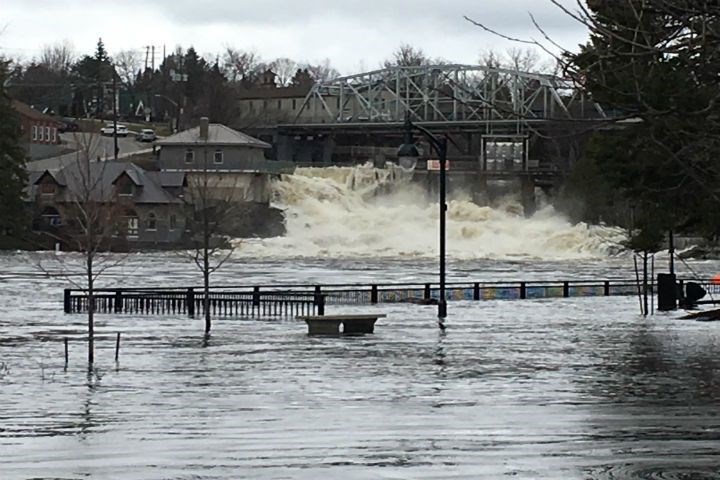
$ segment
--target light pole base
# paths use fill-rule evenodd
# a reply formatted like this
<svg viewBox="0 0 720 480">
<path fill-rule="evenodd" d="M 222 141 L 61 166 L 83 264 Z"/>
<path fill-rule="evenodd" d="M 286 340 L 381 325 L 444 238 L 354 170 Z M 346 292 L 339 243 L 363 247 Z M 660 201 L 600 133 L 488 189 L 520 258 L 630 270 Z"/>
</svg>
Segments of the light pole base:
<svg viewBox="0 0 720 480">
<path fill-rule="evenodd" d="M 438 301 L 438 318 L 442 320 L 443 319 L 447 317 L 447 302 L 443 299 L 442 299 Z"/>
</svg>

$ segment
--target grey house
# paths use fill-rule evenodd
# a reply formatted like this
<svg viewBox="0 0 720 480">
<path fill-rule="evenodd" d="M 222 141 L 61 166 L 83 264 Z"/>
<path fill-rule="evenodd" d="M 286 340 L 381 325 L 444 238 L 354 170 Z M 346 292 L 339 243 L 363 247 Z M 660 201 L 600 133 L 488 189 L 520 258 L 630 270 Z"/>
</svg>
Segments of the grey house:
<svg viewBox="0 0 720 480">
<path fill-rule="evenodd" d="M 35 172 L 31 177 L 29 194 L 36 211 L 34 226 L 35 231 L 53 233 L 56 238 L 63 238 L 63 227 L 72 223 L 74 212 L 79 202 L 96 202 L 102 205 L 111 205 L 117 228 L 117 242 L 121 242 L 130 247 L 162 247 L 178 243 L 182 240 L 185 229 L 185 202 L 183 198 L 187 183 L 184 172 L 167 172 L 147 171 L 130 162 L 92 162 L 88 164 L 75 163 L 67 165 L 56 171 Z"/>
<path fill-rule="evenodd" d="M 223 125 L 217 124 L 202 123 L 197 127 L 183 131 L 155 143 L 161 147 L 158 160 L 160 169 L 164 171 L 203 171 L 207 170 L 223 172 L 252 171 L 262 171 L 267 168 L 267 163 L 276 163 L 265 159 L 264 150 L 272 148 L 269 144 Z"/>
</svg>

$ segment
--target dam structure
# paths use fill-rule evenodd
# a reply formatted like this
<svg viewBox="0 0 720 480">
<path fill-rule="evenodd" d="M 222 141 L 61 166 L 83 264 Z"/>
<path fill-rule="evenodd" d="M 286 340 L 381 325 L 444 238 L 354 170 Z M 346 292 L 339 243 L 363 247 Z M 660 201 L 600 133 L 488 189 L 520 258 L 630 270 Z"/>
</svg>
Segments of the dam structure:
<svg viewBox="0 0 720 480">
<path fill-rule="evenodd" d="M 262 138 L 272 136 L 276 159 L 293 162 L 300 166 L 350 165 L 371 162 L 378 167 L 395 160 L 397 148 L 402 142 L 403 122 L 407 114 L 414 124 L 424 127 L 435 135 L 448 137 L 449 190 L 458 184 L 474 192 L 481 201 L 493 196 L 493 185 L 501 184 L 507 189 L 521 193 L 526 210 L 534 210 L 534 189 L 539 188 L 549 191 L 558 186 L 572 166 L 587 132 L 611 120 L 611 116 L 571 80 L 551 75 L 478 65 L 452 64 L 386 68 L 312 84 L 303 98 L 277 101 L 278 123 L 268 130 L 257 133 Z M 414 176 L 430 190 L 437 188 L 437 162 L 428 144 L 416 137 L 421 155 Z M 266 108 L 276 108 L 273 102 L 263 101 Z"/>
</svg>

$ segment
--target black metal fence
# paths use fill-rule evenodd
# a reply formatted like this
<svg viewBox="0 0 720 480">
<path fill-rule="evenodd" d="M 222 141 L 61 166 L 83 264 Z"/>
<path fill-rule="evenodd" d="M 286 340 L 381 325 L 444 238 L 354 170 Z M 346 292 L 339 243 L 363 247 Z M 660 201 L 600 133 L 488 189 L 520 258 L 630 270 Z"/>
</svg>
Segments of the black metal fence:
<svg viewBox="0 0 720 480">
<path fill-rule="evenodd" d="M 208 308 L 213 316 L 284 316 L 324 314 L 325 305 L 353 305 L 388 303 L 435 303 L 439 298 L 439 285 L 430 283 L 410 284 L 389 283 L 379 284 L 348 284 L 304 285 L 300 284 L 245 286 L 212 286 L 207 301 Z M 446 284 L 446 297 L 447 301 L 460 300 L 477 301 L 631 295 L 640 292 L 636 281 L 622 280 L 576 280 L 572 281 L 490 282 L 454 282 Z M 175 287 L 171 288 L 119 288 L 94 290 L 95 312 L 100 313 L 153 315 L 186 315 L 191 317 L 204 314 L 205 304 L 205 294 L 202 287 Z M 64 293 L 64 312 L 69 313 L 82 313 L 88 311 L 89 297 L 87 290 L 77 289 L 66 289 Z"/>
</svg>

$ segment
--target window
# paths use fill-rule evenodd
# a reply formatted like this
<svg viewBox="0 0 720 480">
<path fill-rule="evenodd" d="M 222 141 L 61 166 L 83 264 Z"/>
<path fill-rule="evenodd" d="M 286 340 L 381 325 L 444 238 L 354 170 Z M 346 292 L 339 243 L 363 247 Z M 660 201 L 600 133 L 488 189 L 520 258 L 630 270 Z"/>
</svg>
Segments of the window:
<svg viewBox="0 0 720 480">
<path fill-rule="evenodd" d="M 118 183 L 117 187 L 118 191 L 118 195 L 125 196 L 132 196 L 134 192 L 134 187 L 133 183 L 126 178 L 124 178 Z"/>
<path fill-rule="evenodd" d="M 171 215 L 169 218 L 169 228 L 171 231 L 176 229 L 177 225 L 177 219 L 175 215 Z"/>
<path fill-rule="evenodd" d="M 53 128 L 52 131 L 53 137 L 53 143 L 57 143 L 57 128 Z"/>
<path fill-rule="evenodd" d="M 220 149 L 218 149 L 214 151 L 213 162 L 216 164 L 222 164 L 223 162 L 223 151 Z"/>
<path fill-rule="evenodd" d="M 146 229 L 149 231 L 156 231 L 157 229 L 157 219 L 155 214 L 151 212 L 150 212 L 147 217 L 146 222 Z"/>
<path fill-rule="evenodd" d="M 124 220 L 126 227 L 126 233 L 128 237 L 137 237 L 139 232 L 139 223 L 137 215 L 134 210 L 129 210 L 125 212 Z"/>
<path fill-rule="evenodd" d="M 54 195 L 56 192 L 56 184 L 53 183 L 48 181 L 46 181 L 40 184 L 40 188 L 41 194 L 46 195 Z"/>
<path fill-rule="evenodd" d="M 292 109 L 296 111 L 297 103 L 296 99 L 293 99 L 292 102 Z"/>
<path fill-rule="evenodd" d="M 38 129 L 39 134 L 38 139 L 41 142 L 45 141 L 44 140 L 44 128 L 41 126 L 39 126 Z"/>
<path fill-rule="evenodd" d="M 193 150 L 188 148 L 185 152 L 185 163 L 188 164 L 193 163 L 194 159 L 194 152 Z"/>
<path fill-rule="evenodd" d="M 58 211 L 55 208 L 47 206 L 49 207 L 45 207 L 41 213 L 41 217 L 44 224 L 57 227 L 61 225 L 61 218 Z"/>
<path fill-rule="evenodd" d="M 35 141 L 38 139 L 37 125 L 33 125 L 32 128 L 32 140 Z"/>
<path fill-rule="evenodd" d="M 45 137 L 47 142 L 49 142 L 51 141 L 50 128 L 48 125 L 46 128 L 45 126 Z"/>
<path fill-rule="evenodd" d="M 277 109 L 280 110 L 282 109 L 282 100 L 278 100 L 277 103 Z"/>
</svg>

